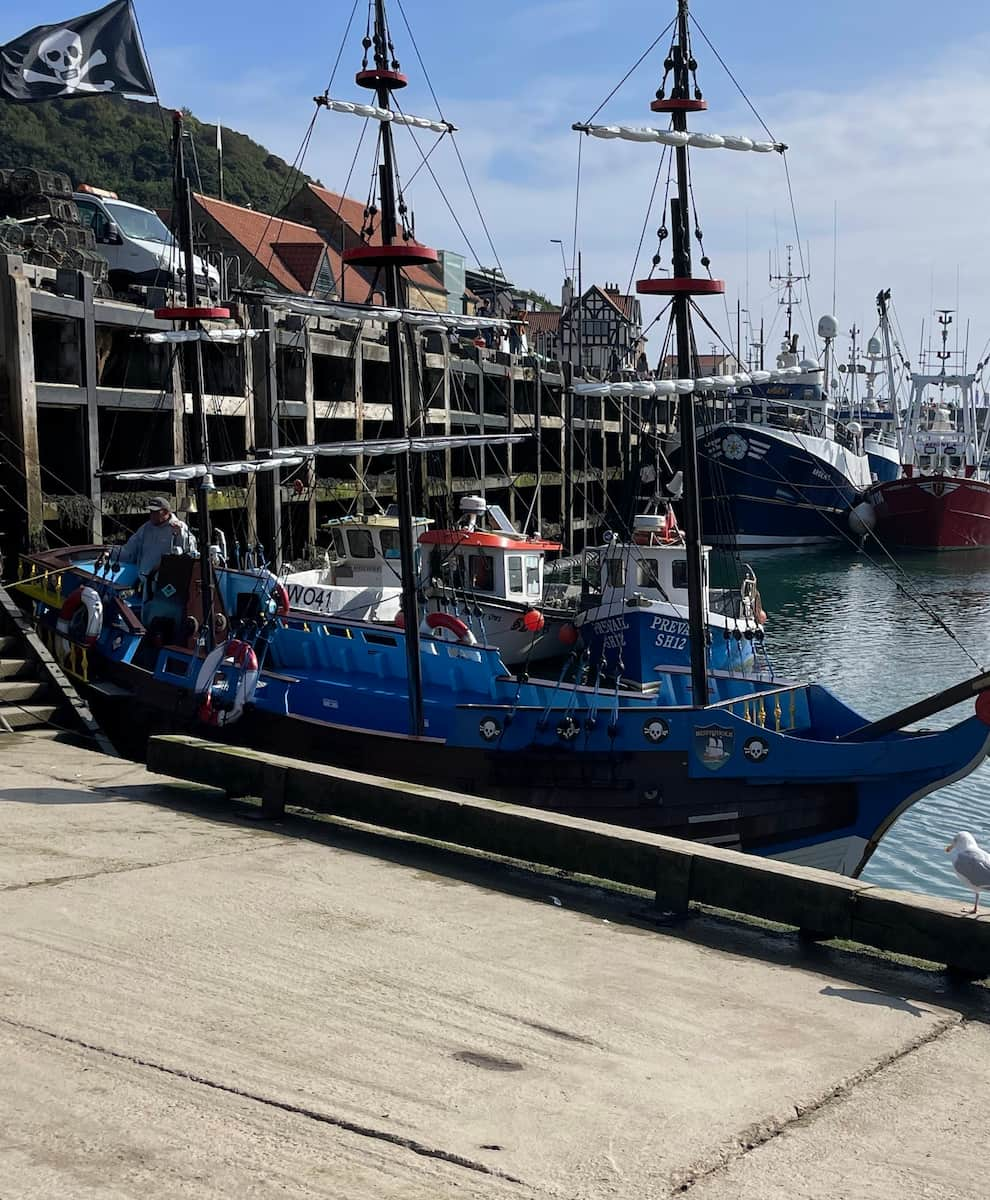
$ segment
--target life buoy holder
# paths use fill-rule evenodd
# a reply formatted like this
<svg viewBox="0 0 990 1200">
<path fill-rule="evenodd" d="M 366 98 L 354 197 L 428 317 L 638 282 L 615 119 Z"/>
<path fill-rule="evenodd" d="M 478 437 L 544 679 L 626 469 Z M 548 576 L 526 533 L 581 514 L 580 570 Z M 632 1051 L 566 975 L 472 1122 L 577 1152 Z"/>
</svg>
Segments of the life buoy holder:
<svg viewBox="0 0 990 1200">
<path fill-rule="evenodd" d="M 93 646 L 99 638 L 103 624 L 103 604 L 99 594 L 92 587 L 80 586 L 67 597 L 62 606 L 57 621 L 57 632 L 63 636 L 80 642 L 87 647 Z M 72 638 L 70 632 L 72 622 L 81 607 L 85 610 L 86 621 L 82 637 Z"/>
</svg>

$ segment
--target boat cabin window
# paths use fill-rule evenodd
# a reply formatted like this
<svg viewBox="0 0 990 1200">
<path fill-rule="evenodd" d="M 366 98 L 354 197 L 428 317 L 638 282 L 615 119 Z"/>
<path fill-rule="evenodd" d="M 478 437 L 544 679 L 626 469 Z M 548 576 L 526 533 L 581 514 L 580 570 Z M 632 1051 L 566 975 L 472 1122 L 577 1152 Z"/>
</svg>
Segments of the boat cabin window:
<svg viewBox="0 0 990 1200">
<path fill-rule="evenodd" d="M 677 559 L 672 561 L 672 584 L 675 589 L 686 590 L 688 585 L 687 563 L 686 559 Z"/>
<path fill-rule="evenodd" d="M 657 590 L 661 589 L 659 574 L 659 563 L 651 558 L 642 558 L 637 565 L 637 580 L 638 586 Z"/>
<path fill-rule="evenodd" d="M 507 590 L 511 593 L 521 594 L 523 590 L 523 579 L 522 556 L 516 555 L 506 557 L 507 571 Z"/>
<path fill-rule="evenodd" d="M 608 560 L 607 567 L 608 581 L 609 585 L 615 588 L 623 588 L 625 584 L 625 560 L 617 558 Z"/>
<path fill-rule="evenodd" d="M 336 555 L 340 558 L 347 558 L 347 551 L 342 530 L 338 527 L 332 528 L 332 536 L 333 544 Z"/>
<path fill-rule="evenodd" d="M 469 587 L 479 591 L 492 591 L 494 587 L 494 564 L 492 556 L 481 554 L 471 554 L 468 559 Z"/>
<path fill-rule="evenodd" d="M 370 531 L 361 529 L 351 529 L 346 532 L 351 556 L 360 559 L 369 559 L 375 557 L 374 543 Z"/>
<path fill-rule="evenodd" d="M 399 544 L 399 534 L 397 529 L 382 528 L 380 532 L 380 538 L 383 556 L 386 558 L 398 558 L 401 556 Z"/>
<path fill-rule="evenodd" d="M 525 560 L 526 578 L 526 596 L 531 597 L 539 597 L 541 593 L 540 566 L 540 555 L 527 555 Z"/>
</svg>

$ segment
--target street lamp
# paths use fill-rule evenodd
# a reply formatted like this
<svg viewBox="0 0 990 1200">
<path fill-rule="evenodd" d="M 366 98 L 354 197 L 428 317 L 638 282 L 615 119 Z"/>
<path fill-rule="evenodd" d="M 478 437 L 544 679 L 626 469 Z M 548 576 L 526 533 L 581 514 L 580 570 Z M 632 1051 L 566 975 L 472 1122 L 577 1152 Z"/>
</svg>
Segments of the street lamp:
<svg viewBox="0 0 990 1200">
<path fill-rule="evenodd" d="M 554 238 L 550 240 L 551 244 L 557 244 L 560 248 L 564 278 L 567 278 L 568 272 L 563 247 L 563 243 L 561 239 Z"/>
</svg>

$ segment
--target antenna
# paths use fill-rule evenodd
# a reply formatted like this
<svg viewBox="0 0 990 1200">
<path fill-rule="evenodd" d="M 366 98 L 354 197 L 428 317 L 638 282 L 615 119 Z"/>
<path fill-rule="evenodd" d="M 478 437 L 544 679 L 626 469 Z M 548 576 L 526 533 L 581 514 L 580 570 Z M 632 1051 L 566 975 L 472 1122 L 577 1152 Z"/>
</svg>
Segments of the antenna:
<svg viewBox="0 0 990 1200">
<path fill-rule="evenodd" d="M 794 285 L 810 279 L 810 272 L 805 275 L 795 275 L 792 268 L 792 258 L 793 246 L 789 243 L 786 247 L 787 255 L 787 265 L 786 274 L 770 274 L 770 285 L 778 284 L 783 286 L 779 289 L 784 293 L 777 302 L 785 308 L 787 317 L 786 338 L 789 348 L 796 349 L 792 346 L 795 336 L 793 332 L 793 311 L 801 303 L 800 296 L 795 296 Z"/>
</svg>

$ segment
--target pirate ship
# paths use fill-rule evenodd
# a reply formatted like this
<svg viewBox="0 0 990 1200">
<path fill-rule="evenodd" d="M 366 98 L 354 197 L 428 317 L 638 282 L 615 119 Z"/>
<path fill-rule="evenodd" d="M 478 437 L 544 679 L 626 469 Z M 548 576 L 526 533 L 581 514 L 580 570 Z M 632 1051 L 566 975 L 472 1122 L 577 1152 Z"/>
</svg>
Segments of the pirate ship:
<svg viewBox="0 0 990 1200">
<path fill-rule="evenodd" d="M 436 255 L 400 227 L 394 176 L 391 93 L 405 84 L 388 32 L 384 0 L 373 0 L 373 63 L 363 63 L 356 82 L 375 91 L 376 105 L 345 104 L 379 124 L 381 242 L 350 250 L 352 261 L 374 262 L 385 280 L 395 437 L 389 441 L 299 446 L 235 462 L 211 461 L 197 370 L 204 321 L 222 314 L 189 306 L 169 312 L 182 328 L 198 424 L 195 463 L 136 476 L 196 483 L 202 558 L 165 560 L 150 598 L 139 600 L 132 577 L 105 548 L 82 547 L 26 557 L 22 588 L 35 603 L 38 624 L 90 682 L 110 681 L 135 704 L 151 705 L 219 735 L 368 770 L 387 759 L 391 774 L 564 813 L 606 820 L 854 873 L 864 865 L 884 828 L 914 799 L 977 766 L 990 743 L 986 674 L 881 721 L 868 722 L 820 685 L 769 680 L 711 668 L 695 447 L 695 402 L 707 385 L 694 377 L 690 297 L 722 292 L 720 280 L 694 277 L 687 228 L 689 146 L 746 148 L 747 139 L 688 132 L 687 117 L 707 106 L 689 84 L 693 69 L 686 0 L 680 0 L 668 60 L 674 88 L 651 103 L 652 112 L 670 117 L 671 129 L 633 131 L 634 140 L 666 142 L 674 148 L 677 187 L 669 211 L 674 256 L 671 278 L 641 280 L 639 290 L 671 299 L 677 334 L 679 413 L 684 447 L 684 553 L 689 617 L 690 665 L 661 670 L 652 696 L 607 682 L 601 665 L 585 650 L 571 663 L 578 680 L 539 680 L 507 670 L 495 648 L 475 643 L 457 623 L 422 622 L 413 553 L 409 457 L 433 440 L 410 437 L 399 328 L 412 329 L 421 317 L 401 307 L 401 270 Z M 400 624 L 291 613 L 280 578 L 264 569 L 232 571 L 211 552 L 208 491 L 216 475 L 270 471 L 321 454 L 391 454 L 396 462 L 402 590 Z M 978 713 L 938 732 L 907 730 L 907 724 L 976 695 Z M 583 125 L 581 132 L 623 137 L 623 128 Z M 183 241 L 191 255 L 186 182 Z"/>
</svg>

